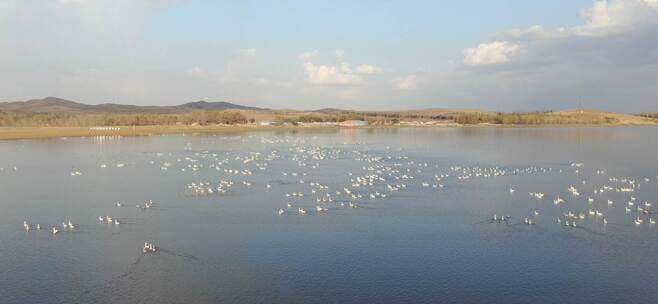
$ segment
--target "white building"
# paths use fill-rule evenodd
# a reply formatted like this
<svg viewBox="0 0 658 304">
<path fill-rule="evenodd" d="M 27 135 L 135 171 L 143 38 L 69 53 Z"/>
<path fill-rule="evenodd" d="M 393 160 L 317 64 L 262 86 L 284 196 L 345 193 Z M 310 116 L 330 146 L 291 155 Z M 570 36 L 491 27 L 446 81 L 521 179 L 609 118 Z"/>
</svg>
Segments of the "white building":
<svg viewBox="0 0 658 304">
<path fill-rule="evenodd" d="M 367 126 L 368 124 L 368 122 L 364 120 L 345 120 L 347 121 L 340 122 L 339 125 L 341 126 L 358 127 L 363 126 Z"/>
</svg>

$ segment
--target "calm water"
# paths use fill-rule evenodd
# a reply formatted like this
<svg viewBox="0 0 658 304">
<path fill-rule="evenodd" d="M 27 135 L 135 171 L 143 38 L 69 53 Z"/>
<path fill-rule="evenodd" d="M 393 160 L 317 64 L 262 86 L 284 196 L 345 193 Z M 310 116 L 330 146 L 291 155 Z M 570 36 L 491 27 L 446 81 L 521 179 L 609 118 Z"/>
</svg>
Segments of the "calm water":
<svg viewBox="0 0 658 304">
<path fill-rule="evenodd" d="M 658 226 L 648 223 L 658 205 L 658 128 L 594 128 L 504 129 L 457 128 L 453 129 L 408 129 L 340 130 L 111 138 L 78 138 L 0 142 L 0 303 L 530 303 L 651 303 L 658 294 Z M 154 242 L 160 249 L 154 254 L 141 254 L 144 241 Z M 100 215 L 118 218 L 120 226 L 98 222 Z M 491 221 L 492 214 L 512 216 L 504 224 Z M 78 226 L 72 231 L 64 231 L 61 222 L 70 220 Z M 214 193 L 200 193 L 198 184 L 208 182 Z M 568 219 L 562 215 L 569 212 L 586 214 L 584 219 Z M 575 228 L 555 222 L 559 219 L 578 222 Z M 530 191 L 545 193 L 543 200 L 529 196 Z M 567 189 L 572 184 L 581 194 L 575 197 Z M 135 208 L 152 199 L 153 208 Z M 217 186 L 223 180 L 226 193 L 218 193 Z M 55 236 L 50 232 L 53 225 L 63 230 Z M 566 201 L 556 206 L 553 201 L 558 195 Z M 589 209 L 602 212 L 602 216 L 589 216 Z M 23 220 L 31 224 L 31 231 L 24 230 Z M 633 188 L 633 192 L 616 191 L 623 187 Z M 532 219 L 533 225 L 524 225 L 524 218 Z M 318 204 L 328 210 L 317 212 Z M 299 207 L 309 211 L 299 215 Z"/>
</svg>

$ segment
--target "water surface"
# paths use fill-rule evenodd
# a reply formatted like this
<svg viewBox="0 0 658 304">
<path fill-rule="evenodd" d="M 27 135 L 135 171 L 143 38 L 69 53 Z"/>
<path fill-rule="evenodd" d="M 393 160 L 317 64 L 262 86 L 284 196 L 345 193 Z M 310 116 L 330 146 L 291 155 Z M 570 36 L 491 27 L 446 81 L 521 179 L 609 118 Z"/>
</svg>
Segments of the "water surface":
<svg viewBox="0 0 658 304">
<path fill-rule="evenodd" d="M 658 228 L 648 222 L 658 205 L 658 128 L 617 127 L 613 128 L 533 128 L 339 129 L 292 132 L 263 132 L 232 134 L 78 138 L 0 141 L 0 303 L 475 303 L 629 303 L 652 302 L 658 292 Z M 587 214 L 574 228 L 555 222 L 569 212 Z M 71 219 L 77 228 L 53 235 L 49 229 Z M 141 254 L 144 241 L 154 242 L 160 249 L 154 254 Z M 117 217 L 121 225 L 100 223 L 97 216 Z M 505 224 L 490 221 L 493 214 L 511 216 Z M 214 189 L 212 194 L 195 191 L 201 182 Z M 232 184 L 224 194 L 216 191 L 221 181 Z M 530 191 L 545 193 L 543 200 L 529 196 Z M 579 189 L 579 197 L 566 190 L 572 185 Z M 151 199 L 153 208 L 136 208 Z M 566 199 L 564 204 L 554 205 L 557 196 Z M 589 216 L 589 210 L 601 211 L 602 216 Z M 624 187 L 633 187 L 633 192 L 615 191 Z M 31 231 L 24 230 L 23 221 L 30 222 Z M 524 225 L 524 218 L 533 219 L 533 225 Z M 344 188 L 363 197 L 353 198 Z M 604 185 L 614 190 L 598 192 Z M 309 211 L 299 215 L 298 207 Z"/>
</svg>

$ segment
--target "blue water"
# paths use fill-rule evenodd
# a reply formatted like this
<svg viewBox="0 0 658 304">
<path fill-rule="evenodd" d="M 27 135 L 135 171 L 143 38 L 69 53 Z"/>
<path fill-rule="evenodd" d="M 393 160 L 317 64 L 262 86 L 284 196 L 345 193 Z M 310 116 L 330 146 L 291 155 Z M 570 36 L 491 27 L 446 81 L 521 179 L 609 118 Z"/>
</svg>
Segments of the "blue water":
<svg viewBox="0 0 658 304">
<path fill-rule="evenodd" d="M 124 137 L 67 138 L 0 142 L 0 303 L 530 303 L 652 303 L 658 293 L 658 226 L 649 222 L 658 206 L 658 128 L 621 127 L 617 128 L 459 128 L 357 129 Z M 215 189 L 221 181 L 232 184 L 225 193 L 198 193 L 195 186 L 202 182 Z M 586 214 L 574 228 L 555 222 L 569 212 Z M 142 254 L 143 242 L 153 242 L 159 249 L 156 253 Z M 120 225 L 98 222 L 98 215 L 118 218 Z M 493 213 L 512 217 L 504 223 L 491 221 Z M 63 230 L 61 223 L 70 219 L 77 228 Z M 155 204 L 149 209 L 135 207 L 151 199 Z M 377 178 L 364 184 L 353 185 L 366 176 Z M 581 195 L 574 196 L 566 189 L 573 184 Z M 541 200 L 529 195 L 530 191 L 546 194 Z M 601 211 L 603 216 L 589 216 L 589 209 Z M 633 187 L 633 192 L 615 191 L 624 187 Z M 31 231 L 24 230 L 23 220 L 31 224 Z M 61 230 L 54 236 L 50 229 L 55 225 Z M 352 198 L 343 188 L 363 197 Z M 533 219 L 533 225 L 524 225 L 524 218 Z M 308 214 L 299 214 L 297 208 L 306 208 Z M 558 195 L 565 203 L 553 204 Z M 613 189 L 598 193 L 603 186 Z M 328 210 L 317 212 L 318 205 Z"/>
</svg>

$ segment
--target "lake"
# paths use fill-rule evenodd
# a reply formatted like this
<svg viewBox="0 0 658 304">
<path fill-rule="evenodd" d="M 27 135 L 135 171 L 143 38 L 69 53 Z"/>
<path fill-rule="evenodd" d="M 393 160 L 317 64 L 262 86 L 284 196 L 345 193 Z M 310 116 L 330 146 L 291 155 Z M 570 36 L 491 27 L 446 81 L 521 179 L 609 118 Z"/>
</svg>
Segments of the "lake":
<svg viewBox="0 0 658 304">
<path fill-rule="evenodd" d="M 658 127 L 582 128 L 406 128 L 340 129 L 122 137 L 65 138 L 0 142 L 0 296 L 1 303 L 530 303 L 651 303 L 658 292 L 658 226 L 651 223 L 658 219 Z M 143 253 L 144 241 L 156 245 L 156 252 Z M 64 228 L 70 219 L 76 228 Z"/>
</svg>

